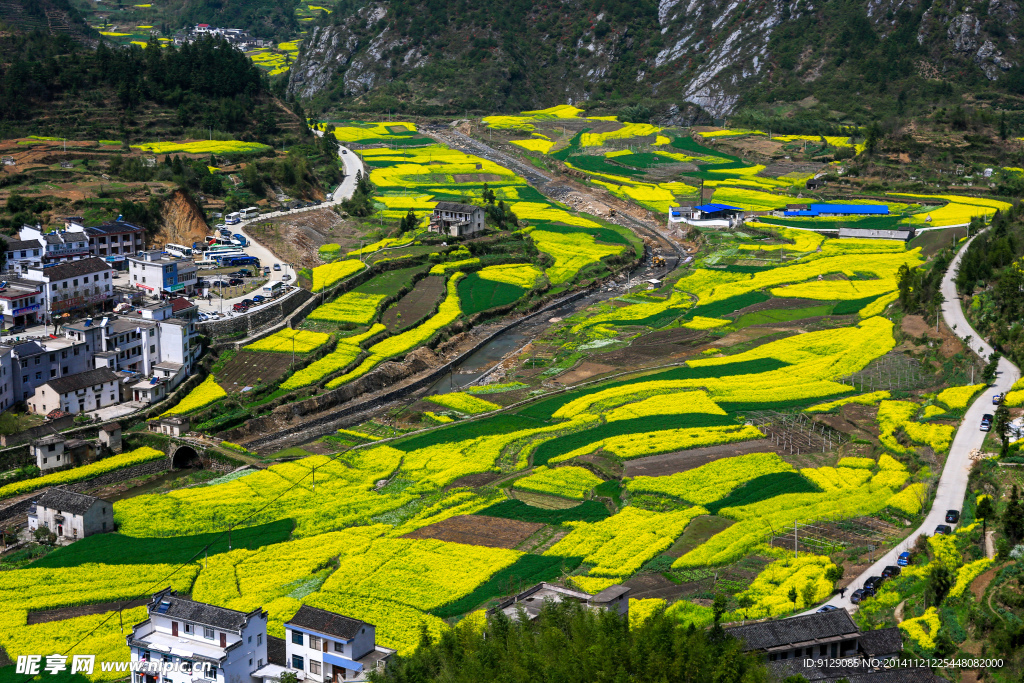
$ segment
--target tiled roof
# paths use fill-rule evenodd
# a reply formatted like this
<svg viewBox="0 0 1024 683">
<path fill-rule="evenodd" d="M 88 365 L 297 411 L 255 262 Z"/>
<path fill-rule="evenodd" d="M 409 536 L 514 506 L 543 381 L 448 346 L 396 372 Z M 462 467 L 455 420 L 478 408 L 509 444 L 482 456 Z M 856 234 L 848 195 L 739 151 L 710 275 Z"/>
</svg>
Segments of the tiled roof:
<svg viewBox="0 0 1024 683">
<path fill-rule="evenodd" d="M 453 202 L 443 201 L 436 204 L 434 211 L 446 211 L 466 213 L 472 213 L 478 209 L 482 210 L 482 208 L 477 206 Z"/>
<path fill-rule="evenodd" d="M 41 273 L 51 281 L 61 280 L 111 270 L 111 266 L 101 259 L 94 257 L 78 260 L 65 262 L 53 266 L 41 269 Z"/>
<path fill-rule="evenodd" d="M 187 309 L 196 307 L 196 305 L 187 299 L 182 297 L 176 297 L 170 300 L 172 313 L 177 313 Z"/>
<path fill-rule="evenodd" d="M 174 595 L 170 590 L 156 594 L 153 600 L 148 606 L 150 613 L 159 613 L 171 618 L 176 618 L 187 621 L 231 631 L 240 632 L 246 623 L 248 615 L 242 612 L 195 601 Z"/>
<path fill-rule="evenodd" d="M 46 384 L 59 394 L 71 393 L 95 385 L 118 380 L 118 376 L 108 367 L 103 367 L 67 376 L 49 380 Z"/>
<path fill-rule="evenodd" d="M 61 489 L 51 488 L 36 501 L 41 506 L 51 509 L 78 515 L 85 514 L 93 504 L 101 499 L 91 496 Z"/>
<path fill-rule="evenodd" d="M 353 639 L 367 623 L 318 608 L 303 605 L 298 611 L 284 626 L 292 625 L 327 635 L 349 640 Z"/>
<path fill-rule="evenodd" d="M 37 249 L 41 247 L 39 241 L 35 240 L 15 240 L 9 239 L 7 242 L 8 251 L 27 249 Z"/>
<path fill-rule="evenodd" d="M 765 649 L 797 643 L 812 642 L 818 639 L 823 639 L 850 634 L 856 635 L 859 630 L 846 610 L 836 610 L 786 619 L 774 620 L 728 628 L 727 633 L 743 641 L 747 650 Z"/>
<path fill-rule="evenodd" d="M 904 645 L 899 627 L 891 627 L 877 630 L 865 631 L 860 634 L 859 641 L 860 646 L 866 655 L 873 656 L 892 654 L 902 651 Z"/>
<path fill-rule="evenodd" d="M 144 228 L 125 222 L 119 222 L 109 222 L 98 225 L 85 228 L 87 234 L 92 235 L 101 235 L 116 234 L 132 232 L 142 232 Z"/>
</svg>

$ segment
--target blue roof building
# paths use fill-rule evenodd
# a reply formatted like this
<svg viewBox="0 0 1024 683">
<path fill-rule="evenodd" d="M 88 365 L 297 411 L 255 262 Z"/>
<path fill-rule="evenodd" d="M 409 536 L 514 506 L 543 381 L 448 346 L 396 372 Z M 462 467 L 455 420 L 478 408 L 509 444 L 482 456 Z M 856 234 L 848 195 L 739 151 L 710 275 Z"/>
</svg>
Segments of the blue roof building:
<svg viewBox="0 0 1024 683">
<path fill-rule="evenodd" d="M 888 206 L 873 204 L 835 204 L 821 203 L 810 205 L 808 210 L 785 211 L 784 215 L 788 217 L 846 216 L 868 216 L 889 215 Z"/>
</svg>

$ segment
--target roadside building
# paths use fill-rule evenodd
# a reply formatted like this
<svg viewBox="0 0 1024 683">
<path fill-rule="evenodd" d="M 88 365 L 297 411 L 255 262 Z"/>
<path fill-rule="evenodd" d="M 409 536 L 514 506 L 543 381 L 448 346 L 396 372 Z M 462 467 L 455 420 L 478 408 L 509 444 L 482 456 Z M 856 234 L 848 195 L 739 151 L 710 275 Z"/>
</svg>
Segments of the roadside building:
<svg viewBox="0 0 1024 683">
<path fill-rule="evenodd" d="M 42 284 L 38 282 L 17 278 L 0 282 L 0 306 L 2 310 L 4 328 L 9 329 L 14 326 L 31 326 L 39 323 L 43 307 Z"/>
<path fill-rule="evenodd" d="M 190 295 L 194 293 L 197 277 L 197 267 L 191 259 L 167 257 L 160 251 L 143 251 L 134 256 L 128 257 L 128 269 L 131 286 L 147 291 L 156 296 L 171 295 Z"/>
<path fill-rule="evenodd" d="M 44 246 L 41 241 L 37 239 L 5 238 L 7 243 L 5 255 L 4 270 L 9 273 L 26 273 L 29 267 L 42 267 L 42 254 Z"/>
<path fill-rule="evenodd" d="M 860 631 L 846 610 L 838 610 L 799 616 L 787 619 L 771 620 L 726 628 L 727 633 L 741 641 L 744 652 L 760 652 L 770 661 L 807 658 L 843 658 L 855 655 L 859 650 Z"/>
<path fill-rule="evenodd" d="M 429 231 L 457 237 L 469 236 L 485 230 L 485 213 L 483 207 L 453 202 L 443 201 L 437 203 L 430 218 Z"/>
<path fill-rule="evenodd" d="M 532 620 L 538 617 L 541 609 L 546 601 L 558 603 L 569 601 L 576 602 L 590 609 L 611 610 L 622 616 L 628 616 L 630 588 L 618 584 L 608 587 L 595 595 L 545 582 L 542 582 L 524 591 L 501 602 L 488 612 L 489 616 L 501 611 L 512 620 L 518 620 L 521 611 L 526 614 L 527 619 Z"/>
<path fill-rule="evenodd" d="M 742 208 L 719 203 L 706 203 L 694 207 L 692 214 L 695 220 L 706 221 L 730 221 L 735 218 L 742 215 L 744 210 Z"/>
<path fill-rule="evenodd" d="M 40 224 L 35 227 L 24 225 L 19 232 L 19 240 L 36 242 L 41 248 L 41 263 L 36 267 L 44 267 L 55 264 L 81 260 L 89 257 L 89 250 L 88 237 L 81 225 L 69 225 L 65 229 L 48 232 L 44 232 Z"/>
<path fill-rule="evenodd" d="M 246 613 L 191 600 L 177 595 L 169 587 L 155 594 L 147 605 L 148 619 L 134 626 L 126 639 L 135 669 L 131 683 L 169 683 L 160 667 L 165 661 L 177 664 L 180 669 L 173 674 L 174 683 L 198 682 L 207 683 L 249 683 L 255 672 L 267 663 L 267 612 L 259 609 Z M 146 670 L 143 662 L 154 664 L 153 670 Z"/>
<path fill-rule="evenodd" d="M 83 228 L 89 240 L 89 247 L 91 255 L 101 258 L 118 270 L 127 270 L 127 257 L 132 256 L 144 250 L 144 240 L 145 232 L 142 227 L 122 221 L 112 221 L 97 225 Z"/>
<path fill-rule="evenodd" d="M 45 416 L 55 409 L 71 414 L 80 414 L 120 403 L 120 379 L 110 368 L 98 368 L 65 377 L 48 380 L 38 387 L 34 395 L 27 400 L 29 412 Z"/>
<path fill-rule="evenodd" d="M 113 506 L 111 502 L 91 496 L 55 488 L 51 488 L 35 501 L 28 511 L 28 527 L 31 532 L 41 527 L 48 529 L 64 540 L 75 540 L 99 533 L 114 531 Z"/>
<path fill-rule="evenodd" d="M 40 282 L 48 322 L 68 314 L 89 309 L 110 310 L 114 301 L 113 278 L 114 271 L 109 265 L 100 259 L 92 257 L 40 268 L 29 268 L 25 279 Z"/>
<path fill-rule="evenodd" d="M 93 368 L 92 356 L 87 344 L 63 338 L 54 338 L 41 342 L 31 341 L 14 344 L 11 348 L 11 364 L 13 401 L 28 401 L 33 395 L 37 388 L 47 381 L 80 373 Z"/>
</svg>

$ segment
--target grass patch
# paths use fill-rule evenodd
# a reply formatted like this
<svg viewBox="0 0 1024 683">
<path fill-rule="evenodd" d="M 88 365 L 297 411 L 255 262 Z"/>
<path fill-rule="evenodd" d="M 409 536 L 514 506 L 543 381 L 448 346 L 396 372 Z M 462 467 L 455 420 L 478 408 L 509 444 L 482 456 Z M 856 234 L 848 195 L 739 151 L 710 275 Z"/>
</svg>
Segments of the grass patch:
<svg viewBox="0 0 1024 683">
<path fill-rule="evenodd" d="M 709 304 L 697 306 L 687 312 L 687 317 L 694 316 L 699 316 L 711 318 L 719 318 L 747 307 L 765 302 L 771 299 L 771 296 L 759 291 L 750 292 Z"/>
<path fill-rule="evenodd" d="M 713 515 L 725 508 L 746 505 L 770 499 L 780 495 L 792 493 L 819 493 L 819 489 L 806 479 L 796 472 L 781 472 L 761 476 L 732 491 L 729 495 L 704 507 Z"/>
<path fill-rule="evenodd" d="M 461 279 L 457 286 L 462 310 L 465 315 L 470 315 L 513 303 L 523 296 L 528 290 L 511 284 L 481 278 L 478 273 L 473 273 Z"/>
<path fill-rule="evenodd" d="M 673 556 L 681 556 L 707 541 L 713 536 L 731 526 L 735 521 L 714 515 L 701 515 L 693 519 L 667 553 Z"/>
<path fill-rule="evenodd" d="M 389 296 L 394 296 L 411 283 L 416 276 L 429 270 L 431 264 L 425 264 L 378 273 L 373 278 L 351 290 L 356 292 Z"/>
<path fill-rule="evenodd" d="M 879 295 L 860 299 L 840 301 L 835 306 L 833 310 L 833 315 L 850 315 L 855 314 L 879 298 L 886 295 Z"/>
<path fill-rule="evenodd" d="M 541 508 L 530 505 L 519 500 L 511 499 L 494 504 L 473 514 L 523 521 L 557 525 L 571 521 L 595 522 L 600 521 L 610 516 L 608 509 L 602 503 L 590 500 L 569 508 L 557 509 Z"/>
<path fill-rule="evenodd" d="M 487 419 L 463 423 L 458 423 L 452 426 L 432 430 L 424 434 L 417 435 L 401 441 L 388 444 L 393 447 L 406 452 L 435 445 L 465 441 L 479 437 L 536 428 L 540 426 L 536 420 L 526 416 L 515 414 L 501 414 Z"/>
<path fill-rule="evenodd" d="M 825 316 L 833 312 L 833 304 L 829 303 L 817 306 L 794 309 L 770 309 L 747 314 L 740 317 L 733 326 L 739 329 L 755 325 L 788 322 L 814 317 Z"/>
</svg>

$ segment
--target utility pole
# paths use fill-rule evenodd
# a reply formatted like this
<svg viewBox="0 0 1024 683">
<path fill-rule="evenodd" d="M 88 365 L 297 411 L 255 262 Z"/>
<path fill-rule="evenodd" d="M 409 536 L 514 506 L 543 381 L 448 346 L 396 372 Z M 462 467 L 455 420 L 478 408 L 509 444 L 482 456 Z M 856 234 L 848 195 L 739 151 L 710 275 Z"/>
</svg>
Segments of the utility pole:
<svg viewBox="0 0 1024 683">
<path fill-rule="evenodd" d="M 798 520 L 794 520 L 794 557 L 798 557 L 798 540 L 797 542 L 798 534 Z"/>
</svg>

